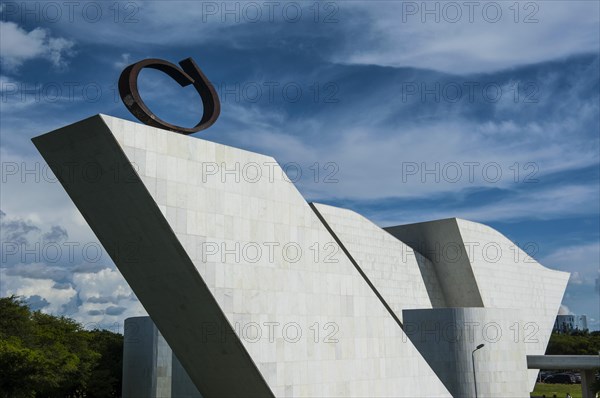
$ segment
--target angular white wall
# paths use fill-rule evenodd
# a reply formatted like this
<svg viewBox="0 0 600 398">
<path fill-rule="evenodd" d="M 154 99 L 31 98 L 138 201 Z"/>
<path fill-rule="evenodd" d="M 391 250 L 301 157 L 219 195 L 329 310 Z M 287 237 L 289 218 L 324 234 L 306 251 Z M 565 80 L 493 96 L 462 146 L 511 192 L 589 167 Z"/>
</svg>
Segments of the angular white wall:
<svg viewBox="0 0 600 398">
<path fill-rule="evenodd" d="M 96 116 L 39 137 L 33 140 L 199 389 L 204 396 L 354 396 L 439 397 L 451 395 L 399 325 L 409 308 L 454 307 L 485 307 L 485 312 L 462 313 L 474 319 L 494 316 L 488 309 L 513 309 L 512 320 L 527 354 L 543 354 L 569 275 L 547 269 L 533 261 L 502 235 L 487 226 L 454 219 L 388 228 L 386 232 L 354 212 L 321 205 L 308 205 L 273 158 L 106 116 Z M 531 387 L 537 372 L 530 371 Z M 419 347 L 429 357 L 429 346 Z M 502 323 L 512 317 L 503 312 Z"/>
<path fill-rule="evenodd" d="M 522 312 L 524 321 L 519 324 L 520 331 L 519 338 L 523 340 L 527 355 L 544 355 L 569 277 L 569 273 L 548 269 L 536 261 L 506 237 L 489 226 L 457 218 L 457 224 L 464 242 L 473 248 L 467 251 L 485 308 L 517 308 Z M 530 369 L 530 386 L 533 390 L 538 371 Z"/>
<path fill-rule="evenodd" d="M 432 262 L 443 292 L 446 306 L 451 307 L 482 307 L 483 303 L 479 289 L 475 279 L 471 265 L 464 249 L 464 245 L 454 219 L 446 219 L 428 222 L 390 227 L 384 229 L 424 256 Z"/>
<path fill-rule="evenodd" d="M 513 308 L 520 311 L 522 319 L 515 318 L 513 327 L 519 330 L 517 338 L 524 342 L 527 355 L 540 355 L 544 354 L 569 277 L 568 273 L 549 269 L 541 265 L 502 234 L 490 227 L 481 224 L 460 219 L 442 220 L 385 228 L 391 233 L 417 250 L 421 249 L 423 254 L 431 260 L 434 265 L 444 291 L 448 306 L 498 308 Z M 533 390 L 538 371 L 529 369 L 529 381 L 531 390 Z"/>
<path fill-rule="evenodd" d="M 356 212 L 349 210 L 315 203 L 314 206 L 337 237 L 399 319 L 402 321 L 402 310 L 407 309 L 428 308 L 444 306 L 444 298 L 436 275 L 430 261 L 399 240 Z"/>
<path fill-rule="evenodd" d="M 80 175 L 86 164 L 99 165 L 102 175 L 93 182 L 81 177 L 60 180 L 204 396 L 351 396 L 438 397 L 451 396 L 357 269 L 341 251 L 330 250 L 334 240 L 290 181 L 285 181 L 283 172 L 272 158 L 110 117 L 97 116 L 34 139 L 35 144 L 54 171 L 69 161 Z M 139 250 L 132 260 L 117 250 L 125 240 L 138 245 Z M 206 172 L 213 167 L 241 170 L 229 174 Z M 264 251 L 258 261 L 247 250 L 259 247 Z M 230 333 L 238 327 L 239 340 Z M 118 179 L 108 174 L 119 170 Z M 259 170 L 263 178 L 255 179 Z"/>
</svg>

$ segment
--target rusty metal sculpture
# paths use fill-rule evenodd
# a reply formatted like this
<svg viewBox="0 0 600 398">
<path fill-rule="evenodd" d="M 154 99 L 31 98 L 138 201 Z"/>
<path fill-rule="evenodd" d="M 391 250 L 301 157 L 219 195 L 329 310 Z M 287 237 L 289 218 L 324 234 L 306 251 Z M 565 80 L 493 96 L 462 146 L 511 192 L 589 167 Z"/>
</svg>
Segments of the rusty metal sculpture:
<svg viewBox="0 0 600 398">
<path fill-rule="evenodd" d="M 139 120 L 148 125 L 187 135 L 203 130 L 211 126 L 218 119 L 220 112 L 220 102 L 217 94 L 213 86 L 191 57 L 178 62 L 181 68 L 169 62 L 159 59 L 146 59 L 135 63 L 125 68 L 119 77 L 119 91 L 121 99 L 130 112 Z M 155 69 L 165 73 L 184 87 L 192 84 L 201 96 L 203 107 L 203 115 L 200 121 L 195 127 L 187 128 L 171 124 L 157 117 L 146 105 L 139 94 L 137 81 L 139 74 L 143 68 Z"/>
</svg>

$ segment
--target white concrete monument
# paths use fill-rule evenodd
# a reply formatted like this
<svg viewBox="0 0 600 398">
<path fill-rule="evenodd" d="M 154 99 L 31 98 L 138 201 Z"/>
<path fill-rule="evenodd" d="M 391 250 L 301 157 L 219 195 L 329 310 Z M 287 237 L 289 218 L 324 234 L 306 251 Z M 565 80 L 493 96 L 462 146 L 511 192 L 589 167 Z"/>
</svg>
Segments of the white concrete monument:
<svg viewBox="0 0 600 398">
<path fill-rule="evenodd" d="M 532 385 L 527 380 L 524 353 L 543 353 L 569 274 L 548 270 L 531 259 L 512 261 L 503 250 L 512 243 L 489 227 L 457 219 L 393 228 L 384 230 L 352 211 L 306 202 L 273 158 L 100 114 L 33 139 L 35 144 L 97 236 L 204 397 L 275 396 L 328 397 L 336 396 L 403 397 L 451 397 L 468 390 L 469 377 L 463 377 L 470 341 L 457 350 L 444 341 L 425 345 L 415 327 L 405 332 L 407 317 L 414 323 L 438 318 L 443 323 L 465 318 L 493 322 L 497 317 L 503 333 L 516 322 L 519 333 L 531 332 L 524 323 L 532 322 L 537 343 L 524 340 L 516 344 L 485 342 L 486 360 L 476 367 L 483 377 L 479 396 L 526 396 Z M 464 248 L 465 242 L 496 243 L 503 249 L 498 261 L 468 256 L 451 262 L 435 253 L 436 243 Z M 518 364 L 519 382 L 508 388 L 495 374 L 502 351 Z M 457 373 L 439 366 L 451 351 L 464 363 Z M 462 307 L 458 312 L 447 312 L 452 307 Z"/>
</svg>

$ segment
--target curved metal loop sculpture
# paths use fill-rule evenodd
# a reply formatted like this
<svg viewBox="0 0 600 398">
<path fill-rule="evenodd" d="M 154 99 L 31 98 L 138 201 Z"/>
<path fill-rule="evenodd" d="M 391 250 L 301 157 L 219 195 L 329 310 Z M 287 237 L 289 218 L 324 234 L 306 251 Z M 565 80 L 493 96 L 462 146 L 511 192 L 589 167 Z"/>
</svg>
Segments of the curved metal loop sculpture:
<svg viewBox="0 0 600 398">
<path fill-rule="evenodd" d="M 119 91 L 121 99 L 130 112 L 139 120 L 148 125 L 187 135 L 203 130 L 214 124 L 220 114 L 220 102 L 217 94 L 213 86 L 191 57 L 178 62 L 181 68 L 171 63 L 161 59 L 146 59 L 130 65 L 124 69 L 119 78 Z M 138 90 L 137 78 L 143 68 L 155 69 L 165 73 L 184 87 L 192 84 L 200 95 L 203 105 L 203 115 L 200 121 L 195 127 L 187 128 L 171 124 L 157 117 L 142 100 Z"/>
</svg>

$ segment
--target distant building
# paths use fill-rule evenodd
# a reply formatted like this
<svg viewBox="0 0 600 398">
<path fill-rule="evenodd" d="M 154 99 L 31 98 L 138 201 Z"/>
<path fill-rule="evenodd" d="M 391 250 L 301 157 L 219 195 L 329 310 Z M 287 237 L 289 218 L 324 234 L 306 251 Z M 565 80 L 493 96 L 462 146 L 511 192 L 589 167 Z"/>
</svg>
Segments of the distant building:
<svg viewBox="0 0 600 398">
<path fill-rule="evenodd" d="M 567 333 L 578 330 L 581 331 L 588 330 L 587 319 L 587 315 L 557 315 L 553 330 L 554 332 L 561 333 Z"/>
</svg>

